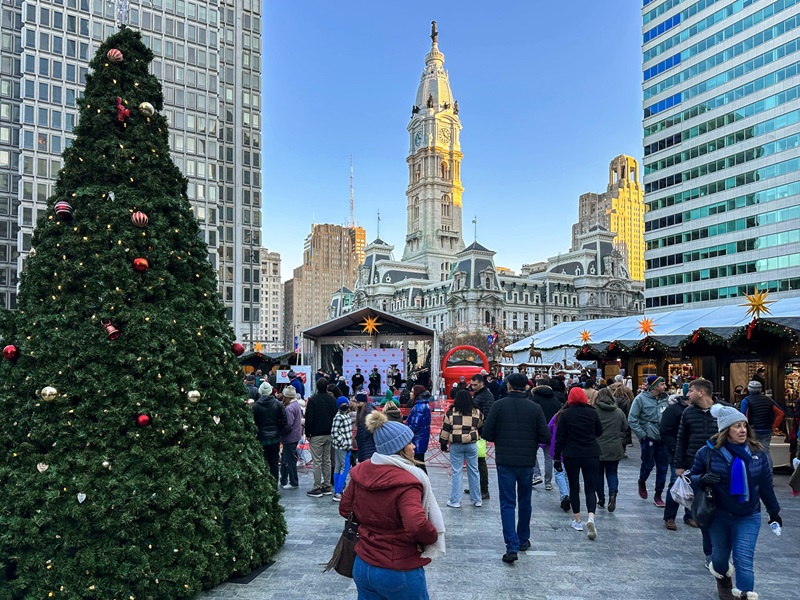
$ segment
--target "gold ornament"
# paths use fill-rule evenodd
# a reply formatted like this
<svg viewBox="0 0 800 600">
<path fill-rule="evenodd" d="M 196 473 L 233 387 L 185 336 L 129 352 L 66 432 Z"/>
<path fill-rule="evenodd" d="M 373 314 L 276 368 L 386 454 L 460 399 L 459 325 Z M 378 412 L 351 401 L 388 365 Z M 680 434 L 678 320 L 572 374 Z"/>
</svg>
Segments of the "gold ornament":
<svg viewBox="0 0 800 600">
<path fill-rule="evenodd" d="M 147 102 L 143 102 L 139 105 L 139 109 L 145 116 L 150 117 L 154 115 L 155 111 L 154 107 L 151 103 Z"/>
<path fill-rule="evenodd" d="M 648 318 L 644 318 L 638 321 L 637 321 L 640 327 L 640 333 L 646 336 L 654 333 L 655 324 L 653 323 L 653 319 Z"/>
<path fill-rule="evenodd" d="M 199 391 L 195 390 L 191 390 L 187 392 L 187 394 L 188 400 L 192 403 L 197 403 L 200 399 L 201 395 Z"/>
<path fill-rule="evenodd" d="M 591 332 L 585 329 L 580 332 L 581 339 L 583 343 L 587 343 L 591 341 Z"/>
<path fill-rule="evenodd" d="M 380 326 L 384 324 L 378 321 L 379 317 L 375 316 L 365 317 L 363 321 L 358 325 L 362 326 L 362 333 L 367 333 L 370 335 L 377 334 L 379 325 Z"/>
<path fill-rule="evenodd" d="M 50 402 L 56 399 L 58 395 L 58 390 L 51 386 L 46 386 L 41 390 L 40 394 L 42 399 L 47 402 Z"/>
</svg>

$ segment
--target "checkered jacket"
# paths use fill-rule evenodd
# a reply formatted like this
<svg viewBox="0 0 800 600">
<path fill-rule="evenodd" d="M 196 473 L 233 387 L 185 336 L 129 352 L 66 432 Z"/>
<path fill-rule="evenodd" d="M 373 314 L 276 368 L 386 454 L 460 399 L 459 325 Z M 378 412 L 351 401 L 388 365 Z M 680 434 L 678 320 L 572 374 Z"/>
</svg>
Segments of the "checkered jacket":
<svg viewBox="0 0 800 600">
<path fill-rule="evenodd" d="M 465 416 L 455 412 L 451 408 L 446 414 L 444 418 L 439 441 L 448 444 L 452 443 L 459 444 L 466 444 L 478 441 L 478 429 L 482 427 L 484 422 L 483 416 L 479 409 L 475 408 L 470 415 Z"/>
<path fill-rule="evenodd" d="M 331 431 L 333 449 L 344 450 L 352 450 L 352 445 L 353 431 L 352 420 L 349 412 L 344 412 L 340 410 L 334 417 Z"/>
</svg>

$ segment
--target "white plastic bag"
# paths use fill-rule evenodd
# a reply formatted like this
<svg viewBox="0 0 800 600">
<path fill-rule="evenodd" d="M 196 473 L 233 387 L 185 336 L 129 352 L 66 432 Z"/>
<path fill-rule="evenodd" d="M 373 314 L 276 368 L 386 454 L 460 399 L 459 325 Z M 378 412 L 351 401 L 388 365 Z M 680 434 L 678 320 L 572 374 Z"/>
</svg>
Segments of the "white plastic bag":
<svg viewBox="0 0 800 600">
<path fill-rule="evenodd" d="M 691 509 L 692 504 L 694 497 L 694 492 L 691 486 L 689 478 L 686 476 L 679 476 L 670 490 L 672 497 L 678 504 L 682 505 L 686 508 Z"/>
</svg>

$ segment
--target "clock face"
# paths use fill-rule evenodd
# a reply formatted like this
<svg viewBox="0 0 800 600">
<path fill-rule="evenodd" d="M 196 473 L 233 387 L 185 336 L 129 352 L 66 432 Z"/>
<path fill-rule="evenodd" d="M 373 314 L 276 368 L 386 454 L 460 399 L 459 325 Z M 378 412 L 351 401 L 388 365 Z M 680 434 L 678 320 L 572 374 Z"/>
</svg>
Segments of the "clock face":
<svg viewBox="0 0 800 600">
<path fill-rule="evenodd" d="M 422 140 L 422 133 L 418 131 L 415 135 L 414 138 L 414 142 L 417 147 L 421 146 Z"/>
<path fill-rule="evenodd" d="M 439 135 L 440 139 L 445 143 L 449 143 L 451 138 L 451 133 L 449 129 L 441 129 Z"/>
</svg>

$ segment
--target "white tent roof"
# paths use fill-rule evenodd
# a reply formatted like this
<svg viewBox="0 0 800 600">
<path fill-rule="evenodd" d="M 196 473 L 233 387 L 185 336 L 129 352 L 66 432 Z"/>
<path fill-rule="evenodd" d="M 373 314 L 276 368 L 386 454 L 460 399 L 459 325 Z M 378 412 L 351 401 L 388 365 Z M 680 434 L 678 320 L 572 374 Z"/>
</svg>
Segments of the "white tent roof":
<svg viewBox="0 0 800 600">
<path fill-rule="evenodd" d="M 671 335 L 689 335 L 701 327 L 740 327 L 750 322 L 751 317 L 746 314 L 748 308 L 737 304 L 695 309 L 681 309 L 663 312 L 656 312 L 633 316 L 573 322 L 565 322 L 523 339 L 504 348 L 505 352 L 519 352 L 529 349 L 532 343 L 534 348 L 543 350 L 567 346 L 581 347 L 584 343 L 579 333 L 585 329 L 591 333 L 590 343 L 609 343 L 616 340 L 626 340 L 641 339 L 645 337 L 640 331 L 639 321 L 646 317 L 654 323 L 652 336 Z M 768 321 L 772 317 L 800 317 L 800 296 L 778 300 L 769 306 L 770 314 L 761 316 Z"/>
</svg>

